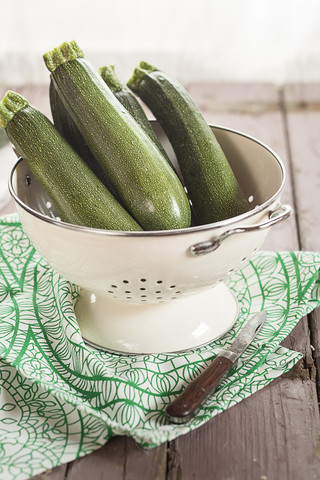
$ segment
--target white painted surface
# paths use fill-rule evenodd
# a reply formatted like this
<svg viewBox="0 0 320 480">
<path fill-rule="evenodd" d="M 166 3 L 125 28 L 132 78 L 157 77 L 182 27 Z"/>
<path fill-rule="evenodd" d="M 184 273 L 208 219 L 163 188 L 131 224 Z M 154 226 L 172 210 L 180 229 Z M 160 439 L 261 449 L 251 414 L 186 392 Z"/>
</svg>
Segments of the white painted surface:
<svg viewBox="0 0 320 480">
<path fill-rule="evenodd" d="M 103 350 L 138 354 L 171 352 L 177 352 L 200 346 L 219 338 L 232 328 L 238 316 L 238 303 L 236 298 L 226 285 L 222 283 L 212 289 L 190 297 L 167 303 L 148 305 L 132 305 L 101 297 L 92 300 L 92 294 L 82 291 L 76 303 L 76 315 L 83 338 L 89 343 Z"/>
<path fill-rule="evenodd" d="M 143 59 L 155 64 L 185 83 L 196 80 L 213 81 L 271 81 L 277 83 L 292 81 L 320 81 L 320 2 L 316 0 L 234 0 L 164 0 L 157 2 L 147 0 L 99 1 L 69 0 L 49 2 L 41 0 L 11 0 L 6 2 L 0 0 L 1 26 L 0 61 L 0 84 L 12 87 L 28 82 L 35 84 L 47 81 L 49 74 L 43 63 L 42 54 L 68 40 L 75 39 L 84 51 L 87 57 L 97 68 L 105 64 L 115 64 L 119 76 L 126 82 L 139 61 Z"/>
</svg>

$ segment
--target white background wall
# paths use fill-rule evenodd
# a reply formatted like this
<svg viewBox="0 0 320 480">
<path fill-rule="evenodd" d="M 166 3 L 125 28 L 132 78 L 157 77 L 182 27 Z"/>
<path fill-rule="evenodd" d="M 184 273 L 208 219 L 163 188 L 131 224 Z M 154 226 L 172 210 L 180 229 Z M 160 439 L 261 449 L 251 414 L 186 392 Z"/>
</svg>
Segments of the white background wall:
<svg viewBox="0 0 320 480">
<path fill-rule="evenodd" d="M 144 59 L 167 71 L 184 83 L 195 80 L 216 81 L 271 81 L 279 84 L 290 81 L 320 81 L 320 0 L 214 0 L 103 0 L 55 0 L 50 2 L 43 0 L 0 0 L 1 31 L 0 50 L 0 84 L 10 88 L 28 82 L 35 84 L 48 81 L 48 74 L 42 59 L 42 54 L 68 40 L 75 39 L 84 51 L 87 58 L 97 67 L 110 63 L 115 64 L 119 76 L 126 82 L 139 60 Z"/>
</svg>

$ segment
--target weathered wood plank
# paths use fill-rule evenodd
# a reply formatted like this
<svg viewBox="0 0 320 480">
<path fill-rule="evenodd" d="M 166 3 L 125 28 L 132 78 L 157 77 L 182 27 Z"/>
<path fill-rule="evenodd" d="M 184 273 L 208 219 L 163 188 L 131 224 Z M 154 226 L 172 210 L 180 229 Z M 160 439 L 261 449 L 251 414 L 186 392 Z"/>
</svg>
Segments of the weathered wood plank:
<svg viewBox="0 0 320 480">
<path fill-rule="evenodd" d="M 68 480 L 77 480 L 91 478 L 99 478 L 107 480 L 112 479 L 119 480 L 124 478 L 126 455 L 126 439 L 118 437 L 109 441 L 105 446 L 89 455 L 78 459 L 71 463 L 68 470 Z"/>
<path fill-rule="evenodd" d="M 284 375 L 264 389 L 215 418 L 200 429 L 188 435 L 179 438 L 171 444 L 171 470 L 169 469 L 169 479 L 180 478 L 188 479 L 197 478 L 210 478 L 214 471 L 215 478 L 245 480 L 268 478 L 294 479 L 315 478 L 319 467 L 315 453 L 318 441 L 319 423 L 315 386 L 310 377 L 309 365 L 301 361 L 288 375 Z M 241 108 L 234 108 L 235 100 L 233 90 L 232 97 L 232 107 L 225 112 L 219 107 L 216 112 L 212 98 L 219 98 L 219 90 L 212 95 L 210 102 L 210 111 L 204 113 L 208 121 L 240 130 L 256 137 L 271 147 L 281 156 L 289 172 L 290 166 L 289 150 L 283 113 L 280 108 L 274 109 L 275 103 L 280 105 L 280 98 L 273 99 L 271 88 L 264 86 L 269 91 L 262 95 L 260 85 L 259 96 L 270 101 L 270 109 L 263 101 L 260 107 L 246 109 L 240 97 Z M 294 216 L 290 222 L 286 222 L 270 232 L 265 246 L 271 249 L 284 250 L 300 248 Z M 306 358 L 310 358 L 310 346 L 308 336 L 308 325 L 305 318 L 295 329 L 285 343 L 304 353 Z M 284 201 L 293 203 L 294 199 L 292 187 L 289 177 L 283 197 Z M 197 90 L 201 99 L 202 105 L 206 105 L 204 89 L 189 88 L 194 98 L 198 101 Z M 254 98 L 254 84 L 250 94 Z M 241 87 L 237 87 L 238 95 L 241 95 Z M 223 95 L 227 97 L 225 85 Z M 245 90 L 244 96 L 249 95 Z"/>
<path fill-rule="evenodd" d="M 189 91 L 191 96 L 200 107 L 205 118 L 210 123 L 238 130 L 253 137 L 267 145 L 276 152 L 283 162 L 288 172 L 290 172 L 289 153 L 287 148 L 285 127 L 282 116 L 282 112 L 279 107 L 280 100 L 278 92 L 273 85 L 265 84 L 252 85 L 232 84 L 216 84 L 202 88 L 202 84 L 190 85 Z M 299 248 L 297 232 L 294 216 L 286 221 L 272 228 L 262 248 L 266 249 L 287 250 L 295 250 Z M 294 206 L 294 201 L 290 176 L 288 175 L 284 190 L 281 198 L 282 202 Z M 254 103 L 255 109 L 251 109 Z"/>
<path fill-rule="evenodd" d="M 196 99 L 196 102 L 201 111 L 216 112 L 220 111 L 225 112 L 251 113 L 256 113 L 274 110 L 278 110 L 278 90 L 275 85 L 268 83 L 215 83 L 213 88 L 213 83 L 194 83 L 188 86 L 187 88 L 191 96 Z"/>
<path fill-rule="evenodd" d="M 320 117 L 320 85 L 311 85 L 309 90 L 308 85 L 300 86 L 293 86 L 293 85 L 284 89 L 284 99 L 286 107 L 286 113 L 292 161 L 292 170 L 294 181 L 296 196 L 296 207 L 297 209 L 302 249 L 320 251 L 320 211 L 319 207 L 320 197 L 320 137 L 319 133 Z M 313 99 L 311 103 L 307 100 L 311 97 Z M 296 107 L 300 104 L 300 108 Z"/>
<path fill-rule="evenodd" d="M 320 214 L 319 210 L 320 192 L 320 138 L 319 134 L 320 116 L 320 84 L 307 84 L 299 85 L 293 84 L 285 86 L 284 93 L 288 130 L 292 154 L 292 170 L 294 178 L 298 219 L 302 249 L 320 252 Z M 320 399 L 320 310 L 318 309 L 310 314 L 309 321 L 311 332 L 311 342 L 313 350 L 313 357 L 317 373 L 315 377 L 317 384 L 318 395 Z"/>
<path fill-rule="evenodd" d="M 164 480 L 166 475 L 166 445 L 150 450 L 144 450 L 138 447 L 133 440 L 123 437 L 119 437 L 111 440 L 106 446 L 89 455 L 72 462 L 68 470 L 68 480 L 86 478 L 101 478 L 113 480 L 122 479 L 130 480 L 136 478 L 146 478 Z M 50 107 L 48 93 L 48 85 L 43 86 L 21 87 L 15 91 L 17 91 L 28 99 L 29 102 L 51 119 Z M 65 480 L 67 473 L 67 465 L 61 465 L 61 466 L 33 477 L 33 480 Z M 15 211 L 14 201 L 10 201 L 1 211 L 1 215 Z M 0 91 L 2 97 L 6 89 L 3 87 Z"/>
<path fill-rule="evenodd" d="M 208 85 L 196 84 L 190 86 L 189 92 L 200 107 L 206 119 L 210 122 L 238 130 L 250 135 L 269 146 L 280 157 L 287 171 L 287 179 L 281 199 L 283 203 L 287 203 L 295 208 L 295 202 L 291 174 L 291 162 L 289 156 L 289 146 L 287 140 L 287 133 L 282 110 L 279 106 L 282 102 L 280 92 L 271 84 L 221 84 Z M 262 249 L 282 251 L 287 250 L 298 250 L 300 247 L 295 214 L 290 219 L 274 227 L 270 231 Z M 294 343 L 298 351 L 297 338 L 304 344 L 306 327 L 301 327 L 303 331 L 299 335 L 299 327 L 282 343 L 289 348 L 288 344 Z M 299 351 L 306 351 L 306 345 Z"/>
<path fill-rule="evenodd" d="M 151 450 L 145 450 L 139 447 L 132 439 L 125 437 L 116 437 L 109 441 L 104 447 L 89 455 L 72 462 L 68 470 L 67 480 L 75 480 L 91 478 L 109 480 L 135 480 L 143 478 L 158 480 L 165 480 L 166 476 L 166 444 Z"/>
<path fill-rule="evenodd" d="M 64 480 L 66 479 L 67 465 L 65 464 L 52 469 L 46 471 L 40 474 L 33 477 L 29 480 Z"/>
<path fill-rule="evenodd" d="M 291 111 L 296 109 L 301 111 L 306 109 L 311 110 L 319 110 L 320 106 L 320 83 L 293 83 L 285 85 L 284 92 L 284 98 L 286 106 L 287 111 Z"/>
<path fill-rule="evenodd" d="M 4 95 L 7 90 L 6 86 L 4 85 L 0 85 L 0 99 L 1 101 Z"/>
<path fill-rule="evenodd" d="M 171 453 L 174 457 L 175 468 L 170 471 L 168 480 L 179 478 L 186 480 L 198 478 L 216 478 L 220 480 L 278 479 L 285 480 L 317 479 L 319 474 L 319 467 L 315 459 L 314 445 L 318 445 L 318 432 L 313 428 L 314 414 L 314 405 L 311 400 L 314 395 L 314 385 L 310 382 L 306 383 L 296 376 L 277 379 L 269 386 L 245 400 L 240 404 L 217 416 L 200 429 L 177 440 Z M 301 428 L 301 417 L 306 424 L 306 428 Z"/>
<path fill-rule="evenodd" d="M 309 322 L 311 333 L 312 355 L 315 367 L 314 377 L 317 385 L 318 398 L 320 398 L 320 308 L 318 308 L 309 315 Z M 320 451 L 319 453 L 319 460 L 320 458 Z"/>
<path fill-rule="evenodd" d="M 127 446 L 126 455 L 126 470 L 124 480 L 136 480 L 146 478 L 144 479 L 157 480 L 166 480 L 167 460 L 167 444 L 162 444 L 161 446 L 148 450 L 143 449 L 136 444 L 132 439 L 127 439 L 126 446 Z"/>
<path fill-rule="evenodd" d="M 9 200 L 10 195 L 8 190 L 7 195 L 7 197 L 4 198 L 6 199 L 8 197 L 8 203 L 7 203 L 1 208 L 0 213 L 2 215 L 15 211 L 15 209 L 13 205 L 13 202 Z M 1 85 L 0 86 L 0 99 L 1 101 L 7 89 L 5 86 Z M 0 174 L 2 177 L 3 173 L 1 171 Z M 3 181 L 5 180 L 1 177 L 1 180 Z M 0 157 L 1 156 L 1 151 L 0 150 Z M 2 160 L 1 157 L 0 158 L 0 159 L 1 161 Z M 0 160 L 0 166 L 1 164 L 1 162 Z M 6 201 L 7 200 L 4 200 L 2 201 Z"/>
<path fill-rule="evenodd" d="M 51 114 L 49 96 L 49 78 L 48 83 L 44 85 L 32 85 L 34 86 L 22 85 L 23 86 L 13 88 L 9 85 L 0 85 L 0 100 L 1 100 L 6 91 L 11 89 L 25 97 L 29 102 L 31 104 L 49 118 L 52 119 Z"/>
<path fill-rule="evenodd" d="M 303 319 L 284 342 L 285 346 L 304 352 L 305 358 L 296 367 L 261 391 L 215 418 L 199 429 L 170 443 L 167 480 L 203 478 L 218 478 L 222 480 L 240 480 L 271 479 L 294 480 L 319 478 L 319 420 L 314 380 L 315 368 L 311 353 L 307 320 Z M 271 85 L 207 85 L 203 87 L 192 85 L 190 91 L 202 110 L 208 121 L 240 130 L 263 141 L 277 152 L 289 170 L 292 156 L 294 166 L 293 186 L 297 188 L 304 182 L 297 168 L 311 157 L 318 157 L 312 149 L 302 150 L 303 155 L 299 154 L 302 139 L 292 139 L 292 133 L 299 125 L 300 137 L 306 135 L 306 125 L 312 124 L 312 132 L 316 134 L 317 110 L 317 88 L 306 89 L 299 87 L 286 90 L 285 102 L 289 103 L 285 118 L 279 106 L 280 101 L 277 90 Z M 132 440 L 118 436 L 97 452 L 70 463 L 67 473 L 65 465 L 36 477 L 37 480 L 85 479 L 90 478 L 135 480 L 145 478 L 152 480 L 165 478 L 166 445 L 149 451 L 141 450 Z M 294 216 L 289 220 L 271 230 L 263 248 L 283 250 L 300 248 Z M 306 225 L 314 216 L 309 207 L 314 197 L 308 187 L 305 191 L 305 205 L 297 195 L 297 213 L 299 218 L 303 204 L 308 211 L 299 225 L 302 246 L 311 245 L 316 250 L 320 238 L 312 227 Z M 34 105 L 50 117 L 47 86 L 19 90 Z M 316 310 L 310 321 L 316 365 L 320 363 L 320 335 L 316 325 L 320 315 Z M 282 201 L 295 205 L 295 199 L 289 175 Z M 291 119 L 303 106 L 303 114 L 310 113 L 307 123 Z M 286 143 L 288 131 L 290 143 Z"/>
</svg>

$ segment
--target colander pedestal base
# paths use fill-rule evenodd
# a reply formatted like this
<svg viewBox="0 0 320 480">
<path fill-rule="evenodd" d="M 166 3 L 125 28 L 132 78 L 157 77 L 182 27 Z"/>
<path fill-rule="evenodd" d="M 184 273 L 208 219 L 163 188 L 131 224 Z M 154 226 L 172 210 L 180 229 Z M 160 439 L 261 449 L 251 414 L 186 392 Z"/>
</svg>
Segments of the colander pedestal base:
<svg viewBox="0 0 320 480">
<path fill-rule="evenodd" d="M 166 303 L 137 305 L 97 296 L 87 291 L 82 290 L 76 305 L 75 311 L 81 332 L 85 342 L 94 347 L 102 350 L 125 354 L 173 353 L 198 347 L 217 339 L 226 333 L 233 325 L 238 316 L 238 302 L 234 295 L 223 282 L 216 286 L 201 293 Z"/>
</svg>

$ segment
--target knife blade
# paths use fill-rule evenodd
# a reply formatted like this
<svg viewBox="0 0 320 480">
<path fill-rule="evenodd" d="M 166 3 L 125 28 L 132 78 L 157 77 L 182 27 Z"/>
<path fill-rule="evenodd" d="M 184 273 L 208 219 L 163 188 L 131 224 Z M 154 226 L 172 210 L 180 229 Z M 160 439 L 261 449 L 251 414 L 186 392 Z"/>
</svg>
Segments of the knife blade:
<svg viewBox="0 0 320 480">
<path fill-rule="evenodd" d="M 196 379 L 192 381 L 178 397 L 170 404 L 166 407 L 165 414 L 168 420 L 172 423 L 181 424 L 187 422 L 196 415 L 196 413 L 207 398 L 213 394 L 219 384 L 233 368 L 239 358 L 256 337 L 264 324 L 266 319 L 266 312 L 262 311 L 248 318 L 230 346 L 219 353 L 212 362 Z"/>
</svg>

